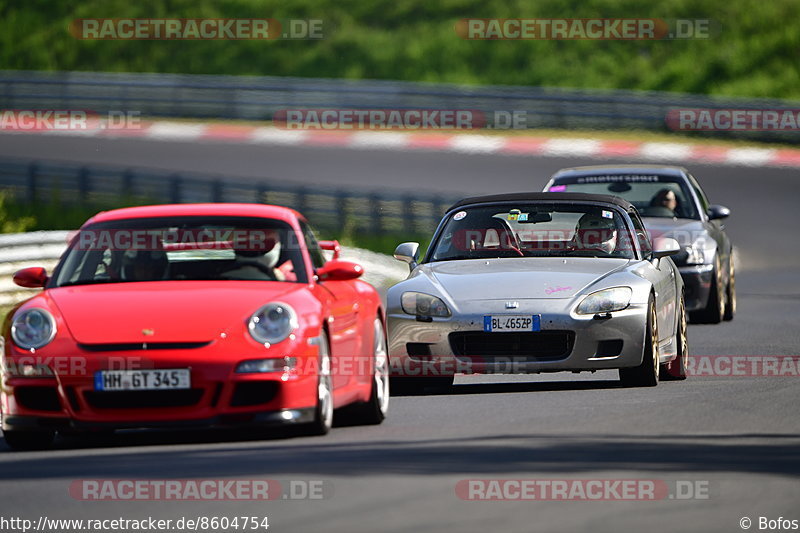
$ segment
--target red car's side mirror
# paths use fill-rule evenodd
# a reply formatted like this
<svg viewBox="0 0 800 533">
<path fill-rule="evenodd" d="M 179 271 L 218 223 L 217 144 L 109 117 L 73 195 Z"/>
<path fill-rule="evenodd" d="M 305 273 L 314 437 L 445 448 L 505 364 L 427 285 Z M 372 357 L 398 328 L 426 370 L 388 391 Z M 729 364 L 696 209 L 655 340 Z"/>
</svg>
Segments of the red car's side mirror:
<svg viewBox="0 0 800 533">
<path fill-rule="evenodd" d="M 48 280 L 46 269 L 42 267 L 30 267 L 17 271 L 13 276 L 13 282 L 19 286 L 27 288 L 40 288 L 44 287 Z"/>
<path fill-rule="evenodd" d="M 332 260 L 338 260 L 341 250 L 341 246 L 337 240 L 324 240 L 319 242 L 320 248 L 329 251 L 333 251 Z"/>
<path fill-rule="evenodd" d="M 363 273 L 363 267 L 359 264 L 347 261 L 336 260 L 332 260 L 327 262 L 324 266 L 316 270 L 316 275 L 320 281 L 344 281 L 359 278 Z"/>
</svg>

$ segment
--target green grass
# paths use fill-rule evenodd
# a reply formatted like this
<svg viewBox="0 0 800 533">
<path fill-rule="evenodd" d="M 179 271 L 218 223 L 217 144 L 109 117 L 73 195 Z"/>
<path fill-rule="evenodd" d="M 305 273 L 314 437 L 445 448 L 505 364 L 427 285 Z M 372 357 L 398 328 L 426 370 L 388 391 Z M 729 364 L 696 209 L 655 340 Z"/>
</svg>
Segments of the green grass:
<svg viewBox="0 0 800 533">
<path fill-rule="evenodd" d="M 0 68 L 15 69 L 112 71 L 387 79 L 474 84 L 502 84 L 563 87 L 658 90 L 737 96 L 800 98 L 800 70 L 796 64 L 800 45 L 800 3 L 795 0 L 703 0 L 642 1 L 638 0 L 445 0 L 363 1 L 351 0 L 176 0 L 133 2 L 119 0 L 56 1 L 52 0 L 0 1 Z M 97 17 L 188 17 L 322 18 L 324 40 L 227 41 L 144 41 L 76 40 L 67 30 L 72 19 Z M 461 39 L 453 28 L 460 18 L 612 18 L 711 19 L 713 31 L 710 39 L 647 41 L 545 40 L 473 41 Z"/>
</svg>

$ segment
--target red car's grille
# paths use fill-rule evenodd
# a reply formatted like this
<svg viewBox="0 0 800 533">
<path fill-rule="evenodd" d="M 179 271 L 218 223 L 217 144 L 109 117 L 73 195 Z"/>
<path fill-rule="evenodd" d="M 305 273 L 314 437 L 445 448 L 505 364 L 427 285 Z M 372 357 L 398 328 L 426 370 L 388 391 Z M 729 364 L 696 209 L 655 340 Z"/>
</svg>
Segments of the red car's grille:
<svg viewBox="0 0 800 533">
<path fill-rule="evenodd" d="M 38 386 L 23 386 L 15 388 L 14 395 L 17 402 L 22 406 L 28 409 L 46 411 L 61 411 L 62 407 L 58 397 L 56 387 Z"/>
<path fill-rule="evenodd" d="M 87 391 L 83 393 L 86 401 L 93 409 L 134 409 L 139 408 L 143 409 L 156 408 L 186 407 L 196 405 L 202 397 L 204 390 L 196 388 L 195 389 L 177 390 L 131 391 Z"/>
<path fill-rule="evenodd" d="M 230 403 L 231 407 L 239 407 L 266 404 L 273 400 L 277 394 L 279 389 L 279 384 L 274 381 L 252 381 L 250 382 L 243 382 L 236 385 L 233 396 Z"/>
</svg>

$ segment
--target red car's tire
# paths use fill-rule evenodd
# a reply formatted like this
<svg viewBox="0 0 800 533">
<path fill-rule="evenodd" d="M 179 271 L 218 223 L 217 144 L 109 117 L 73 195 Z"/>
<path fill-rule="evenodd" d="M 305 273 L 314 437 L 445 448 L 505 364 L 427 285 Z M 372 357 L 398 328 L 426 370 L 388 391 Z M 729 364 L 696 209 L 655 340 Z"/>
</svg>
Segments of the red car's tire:
<svg viewBox="0 0 800 533">
<path fill-rule="evenodd" d="M 386 417 L 388 411 L 390 390 L 388 354 L 385 331 L 381 317 L 375 317 L 373 332 L 373 350 L 374 360 L 371 391 L 369 401 L 352 405 L 342 409 L 337 414 L 337 422 L 346 425 L 373 425 L 382 423 Z"/>
<path fill-rule="evenodd" d="M 314 421 L 307 425 L 304 429 L 303 433 L 309 435 L 324 435 L 329 432 L 333 424 L 333 401 L 331 373 L 331 367 L 329 343 L 326 332 L 323 331 L 319 338 L 319 350 L 317 396 L 317 403 L 314 416 Z"/>
</svg>

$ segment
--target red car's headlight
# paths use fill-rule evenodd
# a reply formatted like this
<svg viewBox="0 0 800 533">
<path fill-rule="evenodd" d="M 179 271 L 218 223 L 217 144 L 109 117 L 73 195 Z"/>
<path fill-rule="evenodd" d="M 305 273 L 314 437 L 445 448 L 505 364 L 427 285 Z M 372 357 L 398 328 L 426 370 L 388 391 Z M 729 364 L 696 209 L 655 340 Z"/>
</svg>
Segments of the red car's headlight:
<svg viewBox="0 0 800 533">
<path fill-rule="evenodd" d="M 251 316 L 248 322 L 248 330 L 250 334 L 256 341 L 266 344 L 275 344 L 287 338 L 298 326 L 297 316 L 292 307 L 287 304 L 274 302 L 262 307 Z"/>
<path fill-rule="evenodd" d="M 54 338 L 57 331 L 55 319 L 48 311 L 40 308 L 31 308 L 16 314 L 12 322 L 11 331 L 11 335 L 14 342 L 18 347 L 27 350 L 40 348 L 46 345 Z"/>
</svg>

